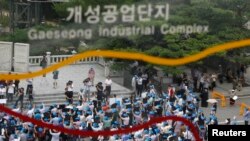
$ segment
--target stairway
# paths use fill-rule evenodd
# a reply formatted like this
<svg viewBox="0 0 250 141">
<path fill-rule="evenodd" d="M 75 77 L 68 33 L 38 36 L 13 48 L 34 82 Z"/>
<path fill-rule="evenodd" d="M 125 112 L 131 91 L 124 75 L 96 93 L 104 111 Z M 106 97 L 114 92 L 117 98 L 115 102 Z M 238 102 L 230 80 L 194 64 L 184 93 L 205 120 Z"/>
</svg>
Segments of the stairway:
<svg viewBox="0 0 250 141">
<path fill-rule="evenodd" d="M 45 106 L 49 106 L 53 104 L 65 104 L 66 100 L 65 98 L 65 94 L 63 93 L 56 93 L 54 94 L 38 94 L 33 96 L 34 98 L 34 103 L 35 105 L 39 105 L 43 103 L 44 103 Z M 111 92 L 111 97 L 114 94 L 118 95 L 116 96 L 119 97 L 128 97 L 133 93 L 131 92 L 124 92 L 115 90 Z M 24 108 L 26 108 L 29 104 L 28 96 L 25 95 L 23 103 L 24 104 Z M 7 104 L 8 107 L 12 108 L 15 103 L 15 102 L 17 99 L 18 98 L 14 96 L 13 101 L 8 103 Z M 77 102 L 78 100 L 78 94 L 76 93 L 74 93 L 73 98 L 74 102 Z M 19 103 L 20 105 L 20 102 Z"/>
</svg>

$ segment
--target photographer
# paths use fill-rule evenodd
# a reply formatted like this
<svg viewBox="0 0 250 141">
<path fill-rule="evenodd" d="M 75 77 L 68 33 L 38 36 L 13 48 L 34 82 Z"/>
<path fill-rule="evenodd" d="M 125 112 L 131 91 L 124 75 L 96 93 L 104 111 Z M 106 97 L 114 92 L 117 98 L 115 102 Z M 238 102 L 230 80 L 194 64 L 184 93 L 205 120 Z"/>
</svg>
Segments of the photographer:
<svg viewBox="0 0 250 141">
<path fill-rule="evenodd" d="M 67 91 L 65 93 L 67 102 L 71 104 L 73 103 L 73 81 L 68 81 L 66 85 L 65 91 Z"/>
<path fill-rule="evenodd" d="M 20 88 L 18 91 L 18 98 L 15 104 L 15 106 L 17 106 L 19 101 L 21 102 L 21 110 L 23 107 L 23 102 L 24 92 L 24 88 Z"/>
</svg>

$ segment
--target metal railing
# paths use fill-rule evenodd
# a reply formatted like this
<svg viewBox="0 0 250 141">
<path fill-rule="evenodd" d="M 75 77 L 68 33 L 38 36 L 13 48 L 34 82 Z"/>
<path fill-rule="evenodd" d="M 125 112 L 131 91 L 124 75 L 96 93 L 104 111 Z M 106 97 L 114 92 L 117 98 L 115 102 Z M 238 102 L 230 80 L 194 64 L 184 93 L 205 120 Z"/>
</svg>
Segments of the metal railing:
<svg viewBox="0 0 250 141">
<path fill-rule="evenodd" d="M 100 61 L 103 60 L 98 57 L 86 57 L 88 58 L 83 58 L 77 61 L 76 61 L 73 63 L 71 64 L 78 64 L 93 63 L 98 63 L 99 65 L 99 62 L 101 66 L 103 62 L 104 61 Z M 51 62 L 48 64 L 55 64 L 65 60 L 72 56 L 73 55 L 54 55 L 50 56 L 49 58 L 46 58 Z M 29 65 L 31 66 L 35 66 L 40 65 L 41 59 L 42 61 L 43 56 L 30 56 L 29 59 Z"/>
</svg>

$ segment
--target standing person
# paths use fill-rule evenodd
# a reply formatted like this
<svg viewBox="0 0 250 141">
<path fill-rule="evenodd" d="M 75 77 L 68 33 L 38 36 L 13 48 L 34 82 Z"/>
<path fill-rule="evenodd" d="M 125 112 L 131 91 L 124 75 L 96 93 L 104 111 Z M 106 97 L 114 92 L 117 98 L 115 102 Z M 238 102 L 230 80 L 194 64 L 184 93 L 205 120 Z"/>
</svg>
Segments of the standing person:
<svg viewBox="0 0 250 141">
<path fill-rule="evenodd" d="M 238 91 L 241 91 L 242 89 L 242 87 L 244 83 L 244 77 L 240 77 L 238 80 L 237 87 Z"/>
<path fill-rule="evenodd" d="M 198 80 L 199 73 L 198 70 L 195 69 L 193 73 L 194 73 L 193 76 L 193 82 L 194 92 L 198 91 L 197 90 Z"/>
<path fill-rule="evenodd" d="M 21 110 L 23 107 L 23 102 L 24 92 L 24 88 L 20 88 L 18 91 L 18 98 L 15 104 L 15 106 L 17 106 L 19 101 L 20 101 L 21 105 Z"/>
<path fill-rule="evenodd" d="M 14 79 L 15 88 L 15 92 L 16 94 L 19 88 L 19 86 L 20 80 L 16 79 L 15 81 Z M 17 74 L 16 73 L 16 75 L 17 75 Z"/>
<path fill-rule="evenodd" d="M 92 86 L 94 86 L 94 82 L 95 74 L 95 70 L 92 68 L 91 67 L 88 73 L 88 77 L 89 77 L 92 84 Z"/>
<path fill-rule="evenodd" d="M 40 63 L 40 66 L 43 68 L 41 69 L 45 69 L 47 66 L 48 62 L 46 56 L 47 55 L 43 55 L 43 57 Z M 46 77 L 46 74 L 43 74 L 43 77 Z"/>
<path fill-rule="evenodd" d="M 72 104 L 73 102 L 73 81 L 68 81 L 66 85 L 65 92 L 66 90 L 65 95 L 66 93 L 66 99 L 68 103 Z"/>
<path fill-rule="evenodd" d="M 205 78 L 204 74 L 202 74 L 199 81 L 200 81 L 199 87 L 199 91 L 202 92 L 204 87 Z"/>
<path fill-rule="evenodd" d="M 142 81 L 143 85 L 143 90 L 147 90 L 148 76 L 148 75 L 145 70 L 144 73 L 142 75 L 143 83 Z"/>
<path fill-rule="evenodd" d="M 25 81 L 27 81 L 27 85 L 26 94 L 28 94 L 29 89 L 33 89 L 33 78 L 30 78 Z M 30 72 L 29 71 L 29 73 L 30 73 Z"/>
<path fill-rule="evenodd" d="M 237 81 L 238 82 L 236 77 L 233 77 L 232 81 L 233 89 L 236 90 L 237 85 Z"/>
<path fill-rule="evenodd" d="M 28 98 L 31 105 L 33 105 L 33 90 L 31 89 L 29 89 L 27 95 L 28 93 Z"/>
<path fill-rule="evenodd" d="M 102 82 L 100 82 L 96 85 L 97 93 L 97 97 L 98 107 L 101 107 L 101 104 L 103 100 L 103 89 Z"/>
<path fill-rule="evenodd" d="M 134 75 L 131 82 L 132 90 L 135 94 L 136 96 L 137 84 L 137 75 Z"/>
<path fill-rule="evenodd" d="M 244 117 L 245 125 L 249 125 L 248 124 L 250 120 L 250 109 L 248 108 L 247 108 L 244 114 Z"/>
<path fill-rule="evenodd" d="M 141 76 L 139 76 L 137 80 L 137 94 L 140 98 L 142 93 L 143 87 L 143 80 Z"/>
<path fill-rule="evenodd" d="M 219 65 L 219 73 L 218 77 L 220 84 L 223 84 L 223 79 L 224 75 L 223 72 L 222 67 L 223 66 Z"/>
<path fill-rule="evenodd" d="M 9 81 L 9 84 L 7 86 L 7 94 L 6 92 L 7 96 L 7 100 L 11 102 L 13 101 L 13 97 L 15 89 L 15 83 L 14 85 L 13 81 Z"/>
<path fill-rule="evenodd" d="M 87 102 L 85 101 L 90 101 L 90 88 L 92 84 L 91 83 L 89 78 L 88 78 L 83 81 L 84 87 L 83 87 L 84 101 Z"/>
<path fill-rule="evenodd" d="M 211 76 L 212 81 L 211 85 L 211 89 L 213 92 L 213 90 L 216 86 L 216 82 L 217 76 L 214 72 Z"/>
<path fill-rule="evenodd" d="M 201 94 L 201 107 L 208 107 L 208 103 L 207 102 L 209 93 L 208 95 L 208 88 L 204 88 L 202 93 Z"/>
<path fill-rule="evenodd" d="M 105 87 L 106 91 L 106 101 L 108 101 L 109 96 L 110 98 L 111 90 L 112 81 L 109 75 L 105 81 L 106 89 Z"/>
<path fill-rule="evenodd" d="M 57 88 L 58 84 L 57 81 L 59 73 L 59 72 L 60 71 L 57 70 L 53 71 L 53 77 L 54 81 L 53 84 L 53 88 Z"/>
<path fill-rule="evenodd" d="M 230 91 L 230 104 L 232 107 L 235 103 L 235 102 L 238 98 L 236 94 L 236 91 L 234 89 Z"/>
<path fill-rule="evenodd" d="M 175 88 L 171 85 L 168 86 L 168 91 L 169 97 L 175 97 Z"/>
</svg>

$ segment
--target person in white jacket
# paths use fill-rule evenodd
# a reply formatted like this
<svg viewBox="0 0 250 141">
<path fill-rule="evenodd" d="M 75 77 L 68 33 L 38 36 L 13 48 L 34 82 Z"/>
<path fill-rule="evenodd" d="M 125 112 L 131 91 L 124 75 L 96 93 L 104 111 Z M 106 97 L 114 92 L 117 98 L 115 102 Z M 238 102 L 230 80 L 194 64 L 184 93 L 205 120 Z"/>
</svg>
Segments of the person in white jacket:
<svg viewBox="0 0 250 141">
<path fill-rule="evenodd" d="M 58 132 L 54 130 L 50 130 L 50 134 L 52 135 L 51 141 L 60 141 L 60 136 L 61 132 Z"/>
<path fill-rule="evenodd" d="M 136 87 L 137 77 L 138 79 L 137 75 L 134 75 L 131 82 L 132 90 L 136 95 Z"/>
</svg>

